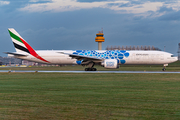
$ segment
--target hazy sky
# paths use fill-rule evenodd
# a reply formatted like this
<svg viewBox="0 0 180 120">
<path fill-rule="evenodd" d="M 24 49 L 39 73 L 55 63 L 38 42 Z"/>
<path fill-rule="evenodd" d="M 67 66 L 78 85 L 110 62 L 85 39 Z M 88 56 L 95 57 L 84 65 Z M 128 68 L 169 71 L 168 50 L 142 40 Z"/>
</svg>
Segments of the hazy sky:
<svg viewBox="0 0 180 120">
<path fill-rule="evenodd" d="M 178 45 L 180 41 L 180 0 L 0 0 L 0 42 L 1 40 L 0 49 L 0 56 L 8 56 L 2 52 L 15 52 L 15 50 L 7 30 L 9 28 L 13 28 L 36 50 L 57 50 L 98 49 L 98 45 L 95 41 L 96 33 L 103 28 L 105 40 L 102 48 L 104 49 L 108 46 L 126 46 L 148 45 L 157 47 L 164 50 L 164 45 L 166 51 L 177 55 Z"/>
</svg>

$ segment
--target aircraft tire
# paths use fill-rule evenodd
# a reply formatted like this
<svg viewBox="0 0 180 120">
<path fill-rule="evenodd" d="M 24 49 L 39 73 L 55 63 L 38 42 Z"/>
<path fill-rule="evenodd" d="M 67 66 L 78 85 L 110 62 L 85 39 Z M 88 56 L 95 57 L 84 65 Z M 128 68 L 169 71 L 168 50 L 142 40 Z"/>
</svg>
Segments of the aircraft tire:
<svg viewBox="0 0 180 120">
<path fill-rule="evenodd" d="M 96 68 L 92 68 L 92 71 L 96 71 L 97 69 Z"/>
<path fill-rule="evenodd" d="M 98 69 L 94 68 L 85 68 L 85 71 L 96 71 Z"/>
<path fill-rule="evenodd" d="M 163 68 L 162 71 L 165 71 L 167 69 Z"/>
</svg>

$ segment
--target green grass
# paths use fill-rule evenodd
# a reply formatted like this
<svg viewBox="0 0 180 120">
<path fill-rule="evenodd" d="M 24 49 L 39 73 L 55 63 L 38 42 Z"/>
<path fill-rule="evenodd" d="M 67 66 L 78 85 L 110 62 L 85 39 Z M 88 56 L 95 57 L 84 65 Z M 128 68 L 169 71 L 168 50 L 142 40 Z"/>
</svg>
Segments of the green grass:
<svg viewBox="0 0 180 120">
<path fill-rule="evenodd" d="M 180 119 L 180 74 L 97 74 L 83 74 L 61 73 L 0 73 L 0 119 L 6 119 L 10 120 L 19 119 L 17 120 L 23 119 L 28 120 L 41 119 L 56 120 L 85 119 L 83 120 L 89 119 L 93 120 L 100 119 L 106 120 L 127 119 L 171 119 Z"/>
<path fill-rule="evenodd" d="M 16 70 L 35 70 L 39 71 L 41 70 L 56 71 L 56 70 L 59 71 L 78 71 L 76 70 L 81 71 L 85 71 L 83 70 L 87 67 L 83 67 L 80 65 L 73 65 L 75 66 L 69 65 L 65 65 L 67 66 L 51 66 L 47 67 L 47 66 L 42 67 L 38 66 L 36 67 L 37 66 L 29 67 L 0 67 L 0 70 L 13 70 L 11 71 Z M 162 71 L 163 65 L 119 65 L 121 66 L 117 69 L 106 69 L 103 67 L 97 65 L 97 66 L 94 67 L 97 68 L 98 71 Z M 180 71 L 180 61 L 177 61 L 177 62 L 169 64 L 169 65 L 170 66 L 166 67 L 166 71 Z"/>
</svg>

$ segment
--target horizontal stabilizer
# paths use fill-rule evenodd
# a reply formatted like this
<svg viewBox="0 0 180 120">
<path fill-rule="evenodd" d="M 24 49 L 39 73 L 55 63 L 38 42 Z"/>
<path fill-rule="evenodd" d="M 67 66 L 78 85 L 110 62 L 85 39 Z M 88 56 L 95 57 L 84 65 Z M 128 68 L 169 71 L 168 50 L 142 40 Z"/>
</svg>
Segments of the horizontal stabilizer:
<svg viewBox="0 0 180 120">
<path fill-rule="evenodd" d="M 6 54 L 8 54 L 16 56 L 28 56 L 28 55 L 17 53 L 7 52 L 3 52 Z"/>
</svg>

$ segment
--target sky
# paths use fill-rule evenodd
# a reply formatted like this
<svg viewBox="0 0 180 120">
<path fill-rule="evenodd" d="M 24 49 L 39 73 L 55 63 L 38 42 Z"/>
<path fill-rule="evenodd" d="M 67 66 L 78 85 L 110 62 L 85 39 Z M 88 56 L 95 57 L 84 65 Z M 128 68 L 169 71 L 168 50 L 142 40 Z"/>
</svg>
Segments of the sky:
<svg viewBox="0 0 180 120">
<path fill-rule="evenodd" d="M 102 49 L 106 49 L 107 46 L 153 46 L 174 54 L 177 55 L 178 47 L 178 43 L 180 43 L 180 0 L 0 0 L 0 56 L 8 56 L 2 52 L 16 52 L 8 32 L 8 28 L 13 28 L 36 50 L 79 50 L 83 49 L 88 50 L 98 50 L 98 45 L 95 41 L 96 34 L 103 29 L 105 40 L 102 44 Z"/>
</svg>

